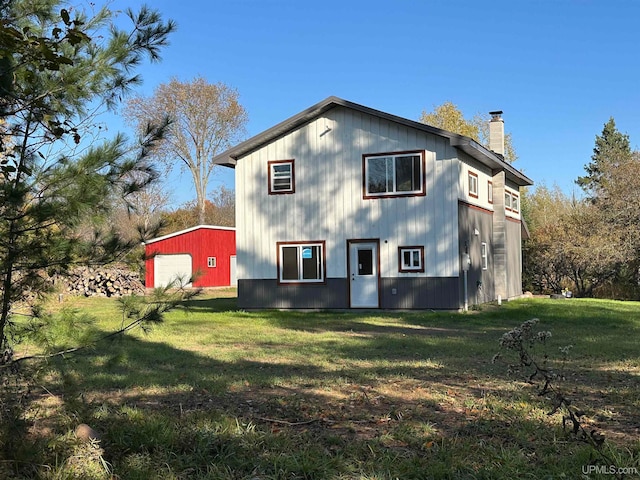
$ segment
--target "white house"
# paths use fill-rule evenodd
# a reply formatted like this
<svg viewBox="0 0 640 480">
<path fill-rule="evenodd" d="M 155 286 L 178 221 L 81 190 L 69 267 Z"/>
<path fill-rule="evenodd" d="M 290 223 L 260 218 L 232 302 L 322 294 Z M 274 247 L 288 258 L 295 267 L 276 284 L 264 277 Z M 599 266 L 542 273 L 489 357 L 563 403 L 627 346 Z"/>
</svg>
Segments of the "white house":
<svg viewBox="0 0 640 480">
<path fill-rule="evenodd" d="M 466 137 L 376 110 L 332 96 L 216 157 L 216 162 L 236 169 L 236 211 L 238 302 L 240 308 L 378 309 L 458 309 L 465 305 L 515 297 L 522 294 L 520 187 L 532 185 L 531 180 L 503 160 L 504 128 L 500 112 L 494 112 L 490 127 L 492 151 Z"/>
</svg>

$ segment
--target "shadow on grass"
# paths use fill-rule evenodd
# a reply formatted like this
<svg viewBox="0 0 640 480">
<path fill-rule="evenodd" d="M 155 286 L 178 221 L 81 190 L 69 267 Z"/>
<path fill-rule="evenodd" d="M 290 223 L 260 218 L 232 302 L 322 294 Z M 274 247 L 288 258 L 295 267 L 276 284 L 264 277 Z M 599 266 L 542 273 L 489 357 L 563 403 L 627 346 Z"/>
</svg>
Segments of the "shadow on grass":
<svg viewBox="0 0 640 480">
<path fill-rule="evenodd" d="M 45 396 L 54 396 L 64 402 L 54 430 L 61 435 L 83 421 L 104 432 L 105 457 L 122 478 L 331 478 L 336 476 L 374 478 L 513 478 L 536 469 L 551 477 L 567 470 L 577 475 L 587 452 L 577 447 L 568 456 L 554 440 L 558 428 L 540 419 L 525 419 L 526 413 L 504 407 L 522 395 L 511 388 L 503 368 L 490 363 L 501 333 L 534 316 L 542 319 L 541 327 L 574 333 L 577 344 L 595 335 L 616 337 L 618 342 L 599 349 L 590 368 L 631 345 L 618 325 L 637 329 L 637 322 L 612 319 L 586 304 L 583 316 L 563 317 L 554 303 L 524 303 L 472 314 L 396 312 L 265 312 L 255 313 L 233 312 L 235 298 L 194 299 L 189 306 L 193 312 L 224 312 L 243 321 L 258 320 L 278 329 L 279 335 L 215 341 L 215 318 L 212 322 L 212 346 L 201 344 L 202 352 L 177 348 L 169 344 L 132 336 L 121 337 L 84 354 L 51 363 L 52 372 Z M 620 391 L 616 403 L 630 406 L 639 403 L 633 375 L 615 371 L 606 381 L 630 387 Z M 66 458 L 74 452 L 68 445 L 65 450 L 43 449 L 37 462 L 50 465 L 52 453 Z M 304 335 L 293 355 L 282 357 L 277 350 L 293 348 L 287 330 Z M 237 354 L 232 361 L 215 353 L 217 349 L 233 349 Z M 586 370 L 578 386 L 599 373 Z M 503 403 L 497 410 L 486 397 L 493 395 Z M 598 382 L 594 382 L 592 394 L 597 395 Z"/>
<path fill-rule="evenodd" d="M 231 317 L 264 322 L 280 329 L 312 334 L 296 348 L 316 358 L 331 359 L 331 368 L 309 364 L 311 360 L 281 361 L 275 353 L 279 348 L 290 349 L 289 339 L 245 338 L 251 346 L 247 354 L 252 355 L 252 349 L 260 349 L 263 360 L 238 359 L 232 362 L 224 362 L 161 344 L 140 342 L 133 346 L 125 346 L 103 366 L 97 361 L 93 365 L 103 370 L 91 385 L 105 384 L 105 388 L 122 388 L 121 383 L 127 379 L 130 385 L 161 385 L 173 388 L 204 388 L 210 391 L 226 391 L 233 385 L 245 383 L 265 387 L 287 383 L 292 378 L 312 385 L 325 384 L 344 380 L 376 386 L 393 376 L 428 382 L 467 377 L 505 380 L 505 366 L 491 364 L 491 357 L 499 351 L 498 340 L 503 333 L 525 320 L 535 317 L 541 318 L 540 328 L 553 330 L 553 336 L 549 351 L 553 359 L 558 347 L 573 344 L 574 348 L 565 367 L 571 384 L 579 388 L 581 384 L 603 389 L 616 385 L 629 388 L 618 393 L 631 405 L 638 405 L 637 391 L 632 386 L 638 374 L 610 370 L 611 361 L 637 361 L 640 354 L 637 347 L 638 320 L 632 316 L 619 316 L 620 304 L 610 310 L 588 300 L 542 300 L 509 302 L 501 308 L 491 307 L 484 311 L 465 314 L 446 312 L 333 312 L 265 311 L 257 313 L 235 312 L 228 310 L 235 298 L 190 300 L 189 309 L 195 312 L 228 312 Z M 633 313 L 638 304 L 623 304 Z M 242 350 L 242 343 L 234 343 L 231 347 Z M 214 332 L 210 341 L 217 344 Z"/>
<path fill-rule="evenodd" d="M 185 307 L 196 312 L 220 312 L 233 311 L 237 310 L 237 299 L 235 296 L 231 297 L 203 298 L 197 298 L 185 302 Z"/>
<path fill-rule="evenodd" d="M 89 423 L 103 433 L 104 459 L 110 463 L 115 474 L 127 479 L 160 478 L 404 478 L 517 478 L 533 470 L 550 476 L 577 471 L 587 460 L 588 450 L 576 446 L 567 455 L 560 443 L 554 443 L 559 431 L 544 420 L 525 418 L 521 412 L 497 410 L 485 403 L 480 411 L 473 405 L 417 397 L 408 401 L 400 387 L 395 394 L 380 395 L 353 380 L 344 381 L 342 388 L 352 394 L 338 397 L 332 392 L 302 384 L 292 388 L 251 382 L 277 381 L 288 375 L 337 382 L 338 378 L 358 377 L 372 387 L 375 379 L 388 382 L 390 372 L 360 368 L 331 373 L 310 365 L 286 367 L 253 361 L 221 362 L 152 342 L 126 338 L 108 347 L 115 359 L 105 361 L 98 351 L 63 366 L 65 410 L 79 421 Z M 427 379 L 424 369 L 405 367 L 391 373 Z M 92 385 L 92 392 L 82 390 L 84 385 Z M 55 453 L 70 455 L 71 450 Z"/>
</svg>

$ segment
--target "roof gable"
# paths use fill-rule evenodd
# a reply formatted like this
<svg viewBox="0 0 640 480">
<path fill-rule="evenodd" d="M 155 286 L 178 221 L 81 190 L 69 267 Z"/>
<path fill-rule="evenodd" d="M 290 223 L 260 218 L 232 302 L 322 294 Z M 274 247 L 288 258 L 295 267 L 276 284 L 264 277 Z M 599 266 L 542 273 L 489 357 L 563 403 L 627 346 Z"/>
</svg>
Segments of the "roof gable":
<svg viewBox="0 0 640 480">
<path fill-rule="evenodd" d="M 532 180 L 506 162 L 502 156 L 486 148 L 471 138 L 412 120 L 397 116 L 348 101 L 335 96 L 331 96 L 320 102 L 224 152 L 214 158 L 214 163 L 234 168 L 238 159 L 258 149 L 264 145 L 278 138 L 315 119 L 330 109 L 337 107 L 343 107 L 371 115 L 442 137 L 449 139 L 452 146 L 458 148 L 494 171 L 505 171 L 507 178 L 520 186 L 533 185 Z"/>
<path fill-rule="evenodd" d="M 146 245 L 178 236 L 199 230 L 201 229 L 210 230 L 235 231 L 236 229 L 233 227 L 226 227 L 210 225 L 199 225 L 192 227 L 175 232 L 159 237 L 145 241 L 144 244 Z"/>
</svg>

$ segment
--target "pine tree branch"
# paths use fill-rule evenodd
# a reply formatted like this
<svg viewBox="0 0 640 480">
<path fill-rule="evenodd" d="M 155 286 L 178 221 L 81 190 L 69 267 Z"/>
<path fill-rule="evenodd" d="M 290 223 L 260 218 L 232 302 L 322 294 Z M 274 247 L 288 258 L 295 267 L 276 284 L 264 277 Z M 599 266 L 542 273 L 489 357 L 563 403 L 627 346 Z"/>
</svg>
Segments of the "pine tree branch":
<svg viewBox="0 0 640 480">
<path fill-rule="evenodd" d="M 119 329 L 101 337 L 91 344 L 83 345 L 48 354 L 38 354 L 30 355 L 14 359 L 4 364 L 0 364 L 0 369 L 10 368 L 28 360 L 46 360 L 58 357 L 63 357 L 68 354 L 77 353 L 88 349 L 96 344 L 123 334 L 137 327 L 144 327 L 146 323 L 158 323 L 161 315 L 177 307 L 178 303 L 185 299 L 192 298 L 200 293 L 199 289 L 192 292 L 183 292 L 187 294 L 179 299 L 166 302 L 158 301 L 150 304 L 153 306 L 145 312 L 141 317 L 137 318 Z"/>
</svg>

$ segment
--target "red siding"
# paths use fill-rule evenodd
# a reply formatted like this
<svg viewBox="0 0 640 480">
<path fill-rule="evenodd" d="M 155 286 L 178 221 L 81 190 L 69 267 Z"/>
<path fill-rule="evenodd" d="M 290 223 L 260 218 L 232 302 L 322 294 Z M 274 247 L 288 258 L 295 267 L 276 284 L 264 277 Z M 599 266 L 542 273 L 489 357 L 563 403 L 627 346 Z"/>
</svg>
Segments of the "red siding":
<svg viewBox="0 0 640 480">
<path fill-rule="evenodd" d="M 235 230 L 216 229 L 211 227 L 197 227 L 199 228 L 181 233 L 151 241 L 145 245 L 146 260 L 145 264 L 146 268 L 145 283 L 147 288 L 154 288 L 154 261 L 153 256 L 157 254 L 190 254 L 192 258 L 192 270 L 196 277 L 196 272 L 200 274 L 193 283 L 194 287 L 230 286 L 230 257 L 236 255 L 236 234 Z M 216 257 L 216 267 L 208 267 L 208 257 Z"/>
</svg>

